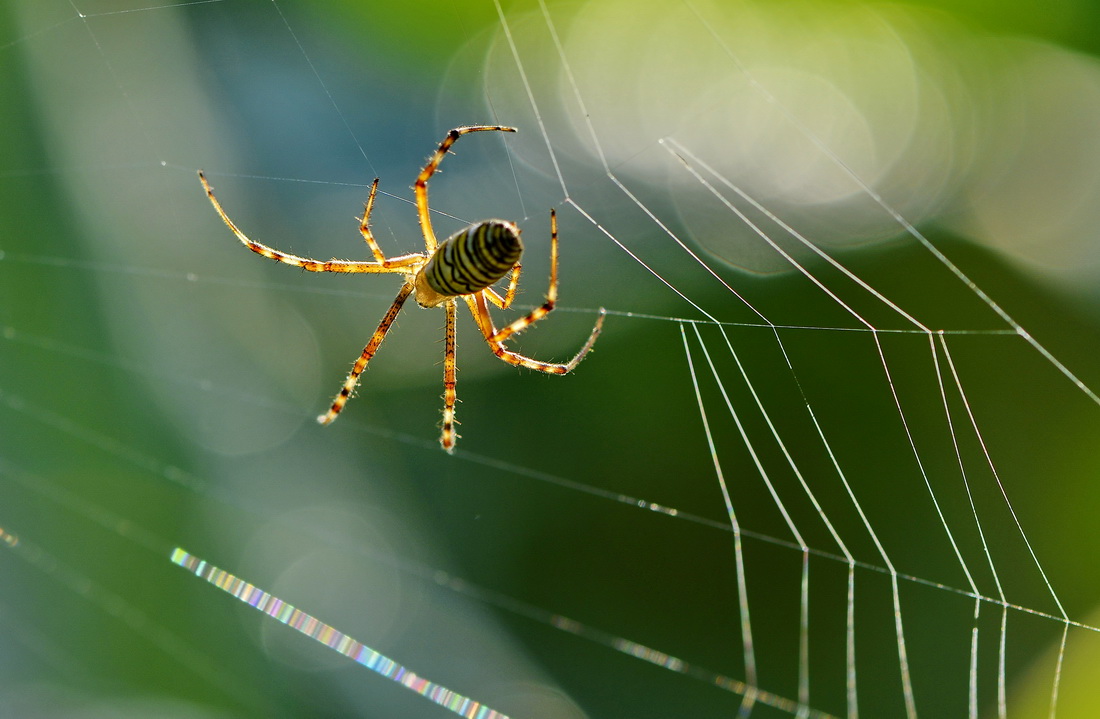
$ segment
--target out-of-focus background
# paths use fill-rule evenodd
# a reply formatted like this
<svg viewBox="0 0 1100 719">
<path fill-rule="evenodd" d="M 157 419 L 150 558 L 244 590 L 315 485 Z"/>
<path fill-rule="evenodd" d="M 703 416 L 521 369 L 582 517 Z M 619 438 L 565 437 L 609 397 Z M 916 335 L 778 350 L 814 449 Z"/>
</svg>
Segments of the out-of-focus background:
<svg viewBox="0 0 1100 719">
<path fill-rule="evenodd" d="M 930 3 L 482 0 L 458 3 L 8 0 L 0 9 L 0 717 L 463 716 L 289 628 L 172 563 L 177 546 L 254 584 L 437 684 L 511 717 L 1094 716 L 1099 659 L 1100 347 L 1100 7 L 1091 1 Z M 609 311 L 596 351 L 566 378 L 521 371 L 495 360 L 465 313 L 458 326 L 460 444 L 453 457 L 438 448 L 443 314 L 408 306 L 335 425 L 315 424 L 399 287 L 398 277 L 316 275 L 262 260 L 240 246 L 206 201 L 195 172 L 204 168 L 231 218 L 254 239 L 303 256 L 369 259 L 356 224 L 372 178 L 382 178 L 371 226 L 388 255 L 422 250 L 410 185 L 448 128 L 476 122 L 514 125 L 519 133 L 464 136 L 430 185 L 439 236 L 489 216 L 519 222 L 527 249 L 520 297 L 500 322 L 542 302 L 548 270 L 550 208 L 557 208 L 561 236 L 560 309 L 511 343 L 533 358 L 562 361 L 578 349 L 602 306 Z"/>
</svg>

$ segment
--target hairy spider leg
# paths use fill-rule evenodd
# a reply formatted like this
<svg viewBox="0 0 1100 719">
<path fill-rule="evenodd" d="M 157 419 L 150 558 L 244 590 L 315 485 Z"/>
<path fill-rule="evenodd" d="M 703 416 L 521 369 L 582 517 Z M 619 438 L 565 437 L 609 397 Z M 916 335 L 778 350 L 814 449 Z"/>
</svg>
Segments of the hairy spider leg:
<svg viewBox="0 0 1100 719">
<path fill-rule="evenodd" d="M 360 377 L 385 337 L 402 308 L 403 304 L 412 292 L 414 287 L 407 281 L 401 289 L 373 335 L 354 364 L 340 391 L 336 396 L 329 410 L 324 414 L 317 417 L 318 424 L 329 424 L 336 418 L 343 408 L 357 385 Z"/>
<path fill-rule="evenodd" d="M 440 439 L 440 443 L 443 449 L 449 453 L 453 453 L 458 436 L 455 430 L 455 405 L 457 400 L 456 387 L 456 302 L 452 298 L 445 303 L 446 322 L 445 335 L 444 380 L 444 403 L 442 429 Z"/>
<path fill-rule="evenodd" d="M 516 128 L 501 126 L 478 125 L 461 127 L 450 130 L 428 162 L 418 176 L 414 185 L 419 222 L 425 242 L 426 251 L 430 255 L 434 252 L 438 244 L 431 222 L 429 211 L 427 183 L 452 145 L 463 135 L 473 132 L 487 131 L 516 132 Z"/>
<path fill-rule="evenodd" d="M 578 353 L 567 363 L 549 363 L 531 359 L 506 348 L 503 343 L 505 339 L 525 329 L 550 313 L 556 305 L 558 284 L 558 234 L 555 210 L 551 210 L 551 238 L 549 287 L 544 304 L 500 330 L 496 328 L 485 300 L 486 291 L 464 297 L 478 326 L 490 348 L 497 357 L 506 362 L 549 374 L 565 374 L 572 370 L 591 349 L 601 331 L 606 311 L 601 307 L 597 320 L 589 337 Z"/>
<path fill-rule="evenodd" d="M 499 331 L 494 330 L 493 336 L 489 338 L 490 342 L 502 342 L 513 334 L 521 331 L 546 315 L 554 309 L 557 300 L 558 280 L 558 237 L 556 217 L 556 212 L 552 208 L 550 217 L 551 223 L 550 272 L 549 287 L 544 304 L 534 310 L 526 316 L 518 319 Z M 602 323 L 602 314 L 598 321 Z"/>
<path fill-rule="evenodd" d="M 511 270 L 511 277 L 504 296 L 502 298 L 492 287 L 488 287 L 483 290 L 491 303 L 501 309 L 508 309 L 514 299 L 517 289 L 521 271 L 521 265 L 518 261 Z"/>
<path fill-rule="evenodd" d="M 607 310 L 600 308 L 597 320 L 589 337 L 575 356 L 565 363 L 554 363 L 539 361 L 507 349 L 501 341 L 492 339 L 497 332 L 484 298 L 480 293 L 464 296 L 478 327 L 491 350 L 498 358 L 510 364 L 549 374 L 565 374 L 573 370 L 591 349 L 600 333 Z M 526 317 L 512 324 L 522 323 L 526 327 L 538 320 L 525 321 Z"/>
<path fill-rule="evenodd" d="M 360 232 L 375 258 L 380 263 L 385 263 L 386 259 L 381 249 L 374 238 L 369 226 L 369 220 L 379 183 L 379 178 L 375 178 L 371 187 L 368 198 L 364 205 L 364 213 L 360 221 Z"/>
<path fill-rule="evenodd" d="M 217 199 L 202 170 L 198 174 L 208 198 L 221 218 L 230 229 L 247 248 L 267 258 L 314 272 L 357 273 L 406 273 L 413 271 L 427 260 L 422 254 L 412 254 L 390 259 L 381 258 L 378 262 L 362 262 L 343 260 L 320 261 L 283 252 L 251 240 L 238 228 L 228 216 Z"/>
</svg>

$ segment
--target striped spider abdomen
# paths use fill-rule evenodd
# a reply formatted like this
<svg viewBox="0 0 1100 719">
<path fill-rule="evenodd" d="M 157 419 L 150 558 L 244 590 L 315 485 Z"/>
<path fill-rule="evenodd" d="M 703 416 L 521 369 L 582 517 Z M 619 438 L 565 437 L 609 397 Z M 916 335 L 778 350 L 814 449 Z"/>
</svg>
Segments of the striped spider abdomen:
<svg viewBox="0 0 1100 719">
<path fill-rule="evenodd" d="M 470 226 L 442 241 L 431 258 L 418 273 L 415 282 L 418 303 L 426 307 L 436 306 L 447 298 L 473 294 L 491 286 L 510 272 L 520 259 L 523 251 L 519 228 L 513 223 L 492 218 Z"/>
</svg>

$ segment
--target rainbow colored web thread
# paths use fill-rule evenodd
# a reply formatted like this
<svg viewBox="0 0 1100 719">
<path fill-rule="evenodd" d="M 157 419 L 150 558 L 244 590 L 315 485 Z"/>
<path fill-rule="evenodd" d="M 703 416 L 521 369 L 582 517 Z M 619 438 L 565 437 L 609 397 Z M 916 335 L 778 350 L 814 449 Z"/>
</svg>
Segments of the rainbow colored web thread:
<svg viewBox="0 0 1100 719">
<path fill-rule="evenodd" d="M 284 624 L 344 655 L 382 676 L 397 682 L 437 704 L 467 719 L 508 719 L 508 717 L 473 700 L 419 676 L 405 667 L 280 599 L 205 561 L 188 553 L 180 548 L 175 548 L 171 557 L 173 562 Z"/>
</svg>

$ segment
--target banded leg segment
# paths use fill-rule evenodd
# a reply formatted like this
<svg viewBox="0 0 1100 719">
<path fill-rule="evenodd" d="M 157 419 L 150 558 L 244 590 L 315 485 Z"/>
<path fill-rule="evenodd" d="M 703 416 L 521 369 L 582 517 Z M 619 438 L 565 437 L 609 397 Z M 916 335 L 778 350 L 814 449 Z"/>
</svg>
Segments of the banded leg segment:
<svg viewBox="0 0 1100 719">
<path fill-rule="evenodd" d="M 444 371 L 444 403 L 442 429 L 440 440 L 442 448 L 452 454 L 458 436 L 455 429 L 456 376 L 456 303 L 452 298 L 444 304 L 446 315 Z"/>
<path fill-rule="evenodd" d="M 524 329 L 545 316 L 554 309 L 557 300 L 558 282 L 558 238 L 556 218 L 556 212 L 551 209 L 551 234 L 549 287 L 544 304 L 534 310 L 527 315 L 516 320 L 504 328 L 498 331 L 494 329 L 494 334 L 489 338 L 490 342 L 502 342 L 510 336 Z M 602 314 L 598 322 L 602 322 Z"/>
<path fill-rule="evenodd" d="M 590 335 L 580 350 L 567 363 L 553 363 L 536 360 L 506 348 L 502 341 L 493 338 L 499 334 L 489 313 L 488 306 L 482 293 L 464 296 L 477 324 L 492 352 L 500 359 L 508 363 L 549 374 L 565 374 L 573 370 L 591 349 L 600 334 L 606 311 L 601 308 L 596 322 Z M 528 322 L 523 326 L 528 326 L 532 322 Z"/>
<path fill-rule="evenodd" d="M 514 299 L 517 289 L 521 271 L 521 265 L 517 262 L 511 271 L 511 277 L 504 296 L 502 298 L 492 287 L 488 287 L 484 290 L 490 302 L 500 309 L 508 309 Z"/>
<path fill-rule="evenodd" d="M 420 254 L 412 254 L 390 259 L 383 258 L 377 262 L 360 262 L 344 260 L 321 261 L 310 258 L 306 258 L 283 252 L 251 240 L 238 228 L 228 216 L 216 198 L 203 172 L 199 171 L 199 178 L 211 203 L 223 221 L 244 245 L 254 252 L 270 259 L 302 268 L 308 271 L 319 272 L 354 273 L 406 273 L 417 268 L 425 262 L 426 258 Z"/>
<path fill-rule="evenodd" d="M 330 408 L 326 413 L 317 417 L 318 424 L 330 424 L 342 410 L 358 383 L 360 376 L 384 339 L 400 311 L 403 304 L 413 291 L 413 286 L 406 282 L 402 287 L 390 308 L 384 316 L 374 334 L 355 363 L 345 382 Z"/>
<path fill-rule="evenodd" d="M 500 359 L 511 364 L 550 374 L 565 374 L 572 370 L 592 348 L 601 331 L 605 313 L 602 308 L 590 335 L 578 353 L 566 363 L 551 363 L 535 360 L 506 348 L 503 343 L 507 338 L 537 322 L 553 310 L 556 304 L 558 284 L 558 238 L 556 212 L 551 209 L 551 261 L 549 285 L 546 301 L 527 315 L 516 320 L 501 330 L 495 327 L 486 302 L 486 297 L 496 305 L 490 290 L 465 297 L 476 323 L 493 353 Z M 510 285 L 510 290 L 503 300 L 509 305 L 515 289 Z M 513 279 L 519 275 L 517 266 Z"/>
<path fill-rule="evenodd" d="M 379 182 L 379 178 L 375 178 L 372 184 L 367 201 L 365 202 L 363 215 L 360 222 L 360 232 L 378 263 L 385 263 L 386 259 L 384 254 L 374 238 L 369 226 L 369 220 L 372 210 Z"/>
<path fill-rule="evenodd" d="M 429 211 L 427 187 L 427 182 L 434 173 L 451 146 L 463 135 L 473 132 L 486 131 L 517 132 L 515 128 L 502 126 L 477 125 L 479 126 L 466 126 L 453 129 L 448 133 L 417 178 L 414 186 L 420 227 L 425 240 L 426 250 L 429 256 L 437 249 L 438 242 L 432 226 Z"/>
</svg>

